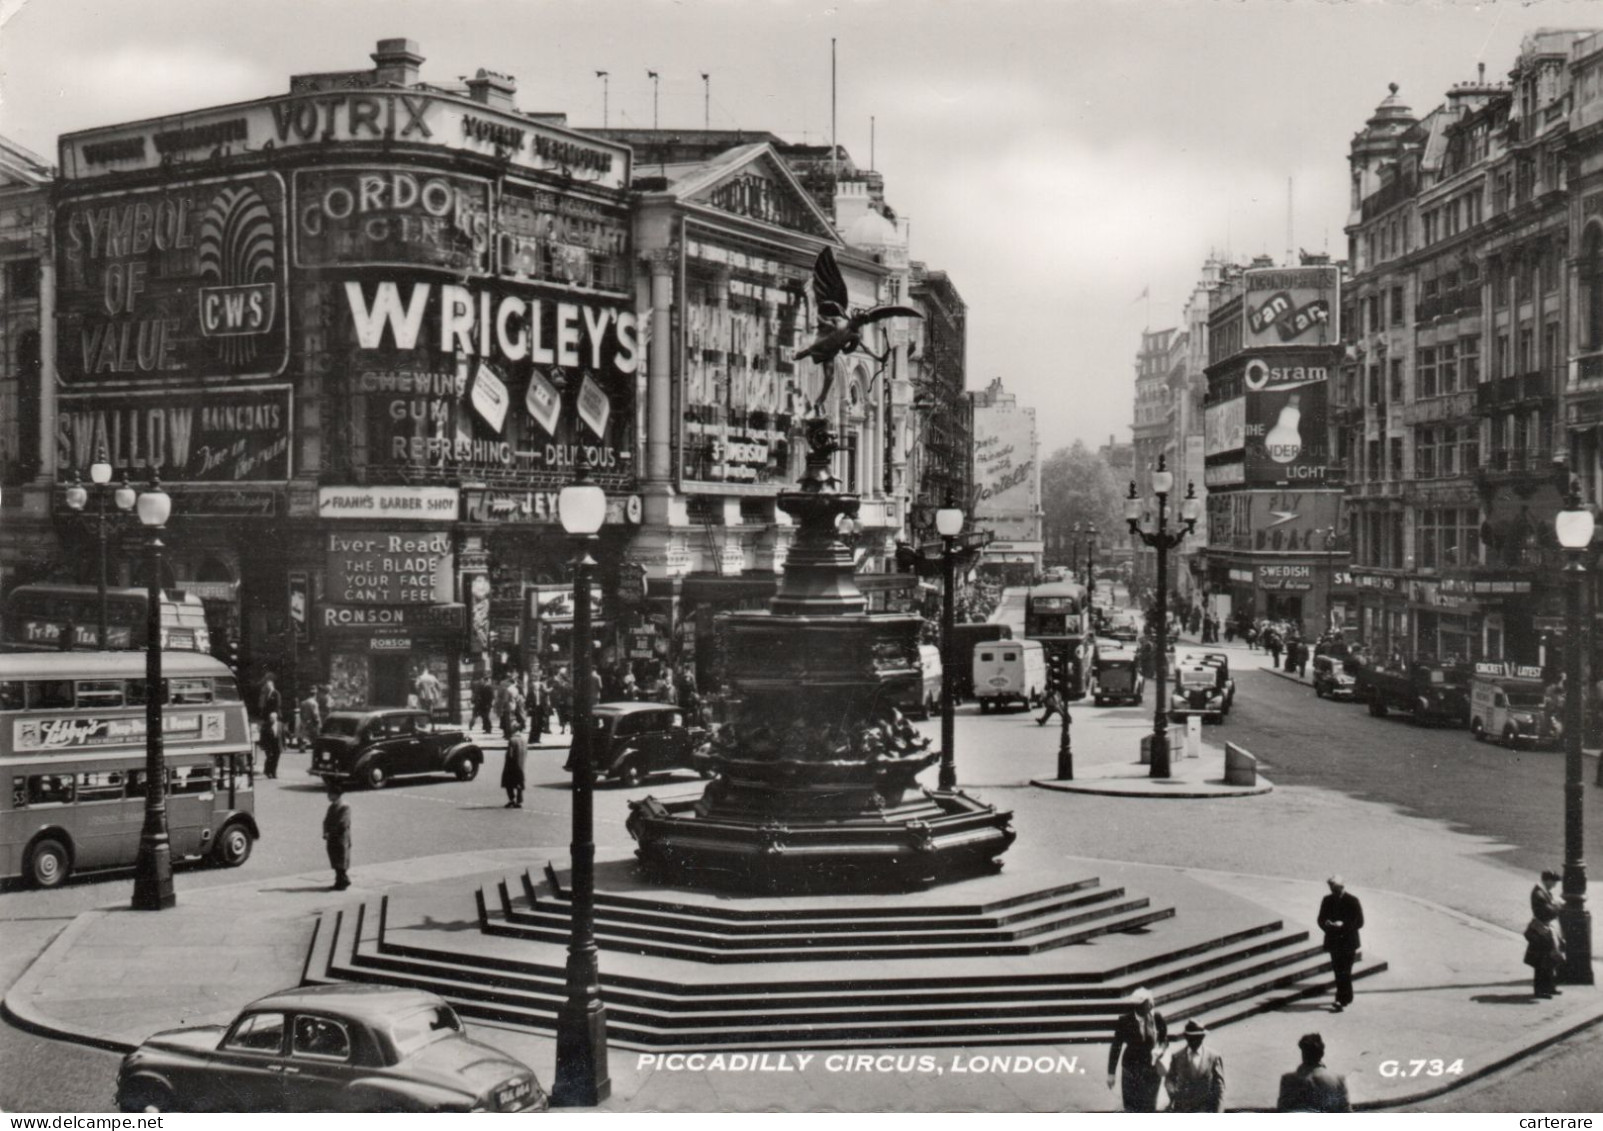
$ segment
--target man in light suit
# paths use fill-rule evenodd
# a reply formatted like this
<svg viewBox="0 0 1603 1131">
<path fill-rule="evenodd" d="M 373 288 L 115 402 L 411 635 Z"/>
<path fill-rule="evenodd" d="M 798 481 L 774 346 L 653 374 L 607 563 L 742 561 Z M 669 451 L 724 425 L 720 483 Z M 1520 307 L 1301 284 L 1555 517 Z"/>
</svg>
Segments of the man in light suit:
<svg viewBox="0 0 1603 1131">
<path fill-rule="evenodd" d="M 1223 1111 L 1224 1077 L 1222 1056 L 1203 1045 L 1208 1030 L 1195 1020 L 1188 1020 L 1184 1030 L 1186 1046 L 1171 1056 L 1166 1085 L 1169 1097 L 1169 1112 L 1219 1112 Z"/>
<path fill-rule="evenodd" d="M 1323 1061 L 1325 1047 L 1320 1033 L 1310 1033 L 1303 1036 L 1298 1042 L 1302 1060 L 1299 1068 L 1281 1077 L 1276 1111 L 1328 1113 L 1352 1111 L 1345 1078 L 1325 1067 Z"/>
</svg>

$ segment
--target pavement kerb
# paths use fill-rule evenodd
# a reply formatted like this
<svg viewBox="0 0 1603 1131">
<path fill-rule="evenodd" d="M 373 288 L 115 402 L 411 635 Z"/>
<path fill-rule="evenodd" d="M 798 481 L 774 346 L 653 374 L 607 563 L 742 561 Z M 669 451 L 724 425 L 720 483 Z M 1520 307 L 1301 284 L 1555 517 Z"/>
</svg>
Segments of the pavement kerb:
<svg viewBox="0 0 1603 1131">
<path fill-rule="evenodd" d="M 5 994 L 0 1013 L 26 1031 L 123 1054 L 136 1046 L 63 1024 L 33 1006 L 35 992 L 61 964 L 78 940 L 113 913 L 111 907 L 80 913 L 47 946 Z M 1355 1105 L 1355 1110 L 1388 1110 L 1418 1104 L 1465 1087 L 1603 1021 L 1603 994 L 1588 1016 L 1562 1018 L 1523 1041 L 1497 1045 L 1484 1062 L 1464 1075 L 1443 1084 L 1421 1080 L 1421 1089 Z M 1117 864 L 1207 876 L 1227 877 L 1247 884 L 1267 881 L 1310 889 L 1309 902 L 1312 906 L 1323 882 L 1221 869 L 1114 860 L 1103 857 L 1065 856 L 1065 860 L 1078 860 L 1093 864 Z M 1411 904 L 1463 925 L 1489 931 L 1508 938 L 1512 950 L 1520 937 L 1514 932 L 1426 898 L 1385 888 L 1367 887 L 1366 891 Z M 241 889 L 255 889 L 259 881 L 243 881 L 187 893 L 186 904 L 191 905 Z M 481 856 L 477 853 L 450 853 L 427 858 L 433 860 Z M 1230 1110 L 1255 1111 L 1268 1109 L 1241 1108 Z"/>
<path fill-rule="evenodd" d="M 95 1034 L 68 1028 L 33 1007 L 34 990 L 56 969 L 77 939 L 110 913 L 106 910 L 92 910 L 80 914 L 60 932 L 50 942 L 6 992 L 0 1004 L 0 1015 L 23 1030 L 52 1039 L 58 1039 L 123 1054 L 133 1051 L 134 1045 Z"/>
</svg>

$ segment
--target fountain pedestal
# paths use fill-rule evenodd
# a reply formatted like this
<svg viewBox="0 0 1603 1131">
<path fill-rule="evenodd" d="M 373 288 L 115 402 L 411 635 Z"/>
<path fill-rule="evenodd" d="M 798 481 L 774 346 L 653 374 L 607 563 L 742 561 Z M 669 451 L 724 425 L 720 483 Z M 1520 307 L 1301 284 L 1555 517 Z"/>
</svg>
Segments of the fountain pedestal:
<svg viewBox="0 0 1603 1131">
<path fill-rule="evenodd" d="M 836 446 L 823 419 L 809 421 L 810 457 L 800 490 L 781 493 L 778 504 L 798 521 L 798 533 L 770 611 L 722 617 L 729 716 L 715 738 L 716 777 L 699 799 L 664 803 L 651 796 L 632 804 L 628 826 L 647 870 L 677 883 L 769 891 L 820 891 L 917 886 L 993 868 L 1014 839 L 1009 814 L 959 792 L 918 788 L 915 777 L 939 757 L 894 707 L 902 690 L 919 685 L 918 615 L 870 614 L 855 582 L 851 553 L 836 535 L 837 518 L 857 512 L 858 497 L 841 494 L 827 464 Z"/>
</svg>

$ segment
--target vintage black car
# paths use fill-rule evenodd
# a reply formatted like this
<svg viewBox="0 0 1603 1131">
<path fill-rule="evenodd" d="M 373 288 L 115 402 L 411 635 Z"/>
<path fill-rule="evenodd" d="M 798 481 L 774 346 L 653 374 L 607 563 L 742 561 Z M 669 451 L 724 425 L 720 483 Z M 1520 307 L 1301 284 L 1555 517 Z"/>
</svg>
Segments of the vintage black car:
<svg viewBox="0 0 1603 1131">
<path fill-rule="evenodd" d="M 1179 665 L 1194 666 L 1199 664 L 1213 669 L 1218 687 L 1222 697 L 1222 713 L 1228 714 L 1233 704 L 1236 687 L 1230 672 L 1228 653 L 1221 651 L 1191 651 L 1181 653 L 1177 661 Z"/>
<path fill-rule="evenodd" d="M 1188 657 L 1179 661 L 1173 669 L 1168 710 L 1170 721 L 1181 722 L 1191 715 L 1199 716 L 1205 721 L 1222 722 L 1230 706 L 1218 667 L 1197 658 Z"/>
<path fill-rule="evenodd" d="M 681 769 L 695 770 L 705 778 L 714 775 L 710 755 L 710 734 L 705 728 L 690 724 L 683 709 L 671 704 L 636 701 L 602 703 L 593 709 L 595 731 L 591 739 L 592 762 L 598 775 L 633 786 L 649 776 Z"/>
<path fill-rule="evenodd" d="M 1352 700 L 1356 698 L 1357 679 L 1348 662 L 1343 656 L 1328 653 L 1315 655 L 1312 661 L 1312 684 L 1317 697 Z"/>
<path fill-rule="evenodd" d="M 332 712 L 323 723 L 314 743 L 310 772 L 327 780 L 361 783 L 376 790 L 395 778 L 428 774 L 449 774 L 464 782 L 476 777 L 484 758 L 482 750 L 459 729 L 431 729 L 427 712 L 415 709 L 398 708 Z"/>
<path fill-rule="evenodd" d="M 124 1057 L 117 1078 L 116 1101 L 122 1112 L 516 1112 L 545 1110 L 550 1102 L 532 1068 L 490 1046 L 468 1038 L 457 1014 L 441 997 L 417 990 L 370 985 L 334 985 L 286 990 L 250 1003 L 230 1026 L 202 1026 L 159 1032 Z"/>
<path fill-rule="evenodd" d="M 1144 697 L 1144 678 L 1140 671 L 1135 654 L 1127 650 L 1101 649 L 1095 659 L 1092 691 L 1094 703 L 1099 706 L 1111 703 L 1140 704 Z"/>
<path fill-rule="evenodd" d="M 1385 662 L 1375 661 L 1361 665 L 1356 675 L 1355 697 L 1366 703 L 1371 714 L 1380 718 L 1393 710 L 1407 713 L 1415 723 L 1467 726 L 1470 722 L 1469 673 L 1463 665 L 1426 659 L 1416 660 L 1395 658 Z"/>
</svg>

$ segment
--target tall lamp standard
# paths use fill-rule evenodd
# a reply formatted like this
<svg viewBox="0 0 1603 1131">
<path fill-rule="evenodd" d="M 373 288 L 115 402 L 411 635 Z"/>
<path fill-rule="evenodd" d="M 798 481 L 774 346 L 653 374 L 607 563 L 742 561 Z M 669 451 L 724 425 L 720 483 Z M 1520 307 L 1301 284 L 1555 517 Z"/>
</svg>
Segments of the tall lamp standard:
<svg viewBox="0 0 1603 1131">
<path fill-rule="evenodd" d="M 941 757 L 938 784 L 940 791 L 953 791 L 956 787 L 954 736 L 954 714 L 953 685 L 955 668 L 952 653 L 955 593 L 955 542 L 963 527 L 965 513 L 948 497 L 945 505 L 937 510 L 935 522 L 943 543 L 943 602 L 941 632 L 941 648 L 943 673 L 941 695 Z"/>
<path fill-rule="evenodd" d="M 132 909 L 157 911 L 175 906 L 166 805 L 166 782 L 163 731 L 164 686 L 162 672 L 161 591 L 162 547 L 161 534 L 171 513 L 171 502 L 153 471 L 148 489 L 138 495 L 136 504 L 139 520 L 147 532 L 145 727 L 146 732 L 145 815 L 136 856 Z"/>
<path fill-rule="evenodd" d="M 1079 551 L 1079 545 L 1081 526 L 1079 522 L 1074 522 L 1070 529 L 1070 544 L 1071 560 L 1070 565 L 1071 577 L 1078 573 Z"/>
<path fill-rule="evenodd" d="M 1142 500 L 1138 497 L 1135 481 L 1131 481 L 1124 514 L 1133 536 L 1156 551 L 1157 622 L 1156 633 L 1156 701 L 1153 733 L 1151 739 L 1151 778 L 1166 778 L 1170 776 L 1170 754 L 1167 727 L 1167 556 L 1196 526 L 1200 504 L 1195 495 L 1195 483 L 1190 484 L 1181 509 L 1182 527 L 1174 532 L 1168 530 L 1168 499 L 1174 484 L 1174 474 L 1166 469 L 1166 457 L 1160 454 L 1157 466 L 1151 476 L 1151 487 L 1156 499 L 1156 524 L 1152 532 L 1142 528 Z"/>
<path fill-rule="evenodd" d="M 125 475 L 121 484 L 113 491 L 108 490 L 114 469 L 101 451 L 89 470 L 91 483 L 94 487 L 97 500 L 97 527 L 99 558 L 98 597 L 99 595 L 97 649 L 108 650 L 108 557 L 107 553 L 106 498 L 108 493 L 112 494 L 118 509 L 125 512 L 134 508 L 135 492 L 129 484 Z M 87 503 L 88 492 L 76 479 L 66 492 L 66 504 L 75 511 L 82 511 Z"/>
<path fill-rule="evenodd" d="M 1086 527 L 1087 536 L 1084 581 L 1089 596 L 1094 596 L 1095 588 L 1094 561 L 1094 555 L 1096 543 L 1097 529 L 1094 523 L 1088 523 Z"/>
<path fill-rule="evenodd" d="M 1335 627 L 1334 614 L 1334 546 L 1337 536 L 1337 529 L 1332 525 L 1324 530 L 1326 565 L 1326 624 L 1328 632 L 1334 632 Z"/>
<path fill-rule="evenodd" d="M 585 464 L 580 462 L 574 481 L 560 490 L 558 502 L 559 519 L 565 532 L 575 539 L 573 650 L 573 726 L 570 759 L 572 767 L 571 932 L 565 973 L 566 999 L 558 1014 L 556 1070 L 551 1101 L 558 1106 L 596 1106 L 610 1096 L 606 1012 L 599 990 L 598 950 L 594 927 L 594 867 L 593 796 L 595 777 L 590 747 L 593 699 L 593 672 L 591 604 L 591 572 L 595 564 L 588 551 L 605 519 L 606 499 L 603 489 L 588 480 Z"/>
<path fill-rule="evenodd" d="M 1590 546 L 1594 529 L 1593 514 L 1581 501 L 1578 479 L 1572 477 L 1564 508 L 1556 515 L 1556 533 L 1568 559 L 1565 569 L 1566 617 L 1570 629 L 1566 634 L 1566 691 L 1564 707 L 1565 782 L 1565 854 L 1562 883 L 1564 905 L 1558 914 L 1565 945 L 1565 955 L 1558 979 L 1564 984 L 1593 984 L 1590 914 L 1586 907 L 1587 876 L 1583 853 L 1583 734 L 1584 716 L 1583 669 L 1587 639 L 1583 608 L 1586 573 L 1583 557 Z"/>
</svg>

